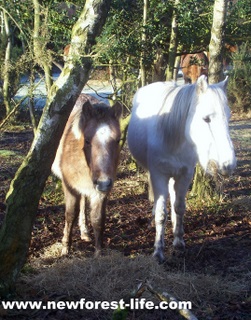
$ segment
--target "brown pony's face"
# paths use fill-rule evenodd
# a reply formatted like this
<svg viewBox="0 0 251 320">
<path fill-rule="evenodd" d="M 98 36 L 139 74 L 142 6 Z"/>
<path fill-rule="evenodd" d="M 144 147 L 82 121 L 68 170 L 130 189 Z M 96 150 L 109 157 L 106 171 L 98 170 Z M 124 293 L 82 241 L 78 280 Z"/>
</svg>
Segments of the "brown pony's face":
<svg viewBox="0 0 251 320">
<path fill-rule="evenodd" d="M 115 178 L 119 156 L 119 143 L 121 136 L 119 123 L 119 119 L 121 114 L 121 109 L 120 105 L 115 105 L 112 107 L 83 107 L 83 120 L 82 122 L 83 126 L 84 142 L 83 150 L 95 189 L 98 191 L 106 193 L 111 190 Z"/>
</svg>

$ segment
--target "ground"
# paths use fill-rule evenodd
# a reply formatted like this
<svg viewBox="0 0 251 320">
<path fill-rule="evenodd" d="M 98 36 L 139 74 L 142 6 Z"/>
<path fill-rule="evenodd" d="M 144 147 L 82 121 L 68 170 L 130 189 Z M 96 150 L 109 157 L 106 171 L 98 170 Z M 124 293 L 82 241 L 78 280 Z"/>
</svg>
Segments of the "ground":
<svg viewBox="0 0 251 320">
<path fill-rule="evenodd" d="M 166 231 L 166 262 L 160 267 L 152 258 L 154 235 L 154 229 L 149 226 L 152 208 L 147 198 L 147 186 L 145 173 L 136 167 L 131 159 L 126 146 L 122 152 L 117 180 L 109 201 L 105 235 L 105 248 L 109 251 L 98 261 L 93 258 L 93 242 L 87 243 L 80 240 L 78 228 L 74 230 L 72 253 L 69 257 L 62 260 L 59 256 L 60 243 L 62 236 L 64 221 L 64 212 L 63 197 L 59 182 L 53 176 L 49 177 L 46 188 L 41 198 L 35 223 L 33 228 L 29 256 L 25 267 L 17 285 L 18 298 L 22 300 L 78 299 L 82 296 L 92 299 L 100 299 L 108 296 L 112 299 L 118 299 L 124 294 L 130 295 L 134 283 L 137 288 L 136 281 L 142 281 L 150 278 L 155 289 L 168 290 L 179 298 L 192 300 L 194 306 L 193 310 L 199 319 L 228 320 L 250 319 L 251 309 L 250 287 L 251 281 L 251 192 L 251 119 L 235 119 L 230 124 L 232 136 L 237 156 L 238 166 L 233 176 L 221 182 L 221 196 L 211 202 L 207 199 L 199 200 L 189 192 L 187 202 L 187 210 L 185 218 L 185 232 L 186 250 L 184 254 L 178 254 L 172 251 L 172 241 L 171 222 L 168 221 Z M 27 152 L 33 137 L 32 130 L 28 127 L 15 127 L 0 134 L 0 225 L 3 220 L 5 209 L 4 199 L 10 182 L 23 158 Z M 73 313 L 60 311 L 40 311 L 29 313 L 19 310 L 6 312 L 0 308 L 0 319 L 94 319 L 111 319 L 111 315 L 86 313 L 84 317 L 78 310 Z M 129 313 L 126 319 L 184 319 L 176 313 L 159 312 L 153 313 Z M 79 283 L 69 284 L 66 290 L 63 285 L 78 266 L 76 278 L 83 274 L 95 273 L 92 279 L 81 279 L 83 286 L 88 286 L 88 290 L 81 288 L 80 292 L 75 290 Z M 102 293 L 102 279 L 110 283 L 109 292 Z M 50 278 L 53 273 L 62 278 Z M 120 273 L 113 266 L 119 266 Z M 131 281 L 130 274 L 135 276 Z"/>
</svg>

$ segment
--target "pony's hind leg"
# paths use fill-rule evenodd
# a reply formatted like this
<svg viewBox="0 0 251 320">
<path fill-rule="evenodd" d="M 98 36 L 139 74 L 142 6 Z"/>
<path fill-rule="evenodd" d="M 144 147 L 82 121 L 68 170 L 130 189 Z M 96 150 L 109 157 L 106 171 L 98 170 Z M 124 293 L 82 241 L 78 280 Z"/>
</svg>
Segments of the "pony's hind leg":
<svg viewBox="0 0 251 320">
<path fill-rule="evenodd" d="M 72 232 L 73 226 L 79 212 L 80 200 L 80 196 L 76 194 L 73 194 L 63 183 L 63 187 L 65 196 L 65 224 L 62 241 L 62 246 L 63 246 L 61 254 L 64 255 L 68 254 L 71 246 L 72 236 Z"/>
<path fill-rule="evenodd" d="M 79 226 L 81 235 L 81 239 L 85 241 L 90 242 L 91 240 L 88 229 L 87 225 L 87 221 L 86 206 L 85 207 L 86 201 L 86 197 L 82 195 L 81 197 L 80 204 L 79 222 Z"/>
<path fill-rule="evenodd" d="M 169 182 L 169 190 L 171 206 L 171 217 L 173 229 L 174 238 L 173 245 L 175 249 L 181 250 L 185 250 L 185 243 L 183 239 L 184 232 L 183 225 L 183 218 L 185 210 L 185 198 L 191 179 L 187 177 L 187 180 L 184 176 L 176 179 L 171 178 Z"/>
</svg>

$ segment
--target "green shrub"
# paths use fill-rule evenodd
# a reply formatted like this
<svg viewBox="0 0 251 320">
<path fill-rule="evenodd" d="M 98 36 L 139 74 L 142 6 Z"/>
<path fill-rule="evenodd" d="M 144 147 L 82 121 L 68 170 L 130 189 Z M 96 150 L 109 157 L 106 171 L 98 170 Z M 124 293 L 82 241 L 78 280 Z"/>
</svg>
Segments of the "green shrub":
<svg viewBox="0 0 251 320">
<path fill-rule="evenodd" d="M 240 46 L 238 51 L 232 54 L 233 64 L 233 68 L 229 74 L 230 76 L 228 88 L 228 96 L 231 108 L 235 112 L 247 112 L 251 110 L 251 52 L 249 43 L 245 43 Z"/>
</svg>

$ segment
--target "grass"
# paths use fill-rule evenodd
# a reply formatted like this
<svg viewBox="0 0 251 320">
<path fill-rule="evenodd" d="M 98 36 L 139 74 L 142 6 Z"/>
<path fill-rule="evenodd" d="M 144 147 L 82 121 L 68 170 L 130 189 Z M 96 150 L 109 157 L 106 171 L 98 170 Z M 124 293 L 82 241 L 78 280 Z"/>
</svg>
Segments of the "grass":
<svg viewBox="0 0 251 320">
<path fill-rule="evenodd" d="M 23 274 L 18 284 L 18 291 L 22 293 L 22 299 L 28 299 L 31 294 L 38 300 L 73 300 L 77 301 L 80 297 L 93 301 L 118 301 L 121 299 L 128 299 L 137 288 L 139 283 L 146 280 L 150 283 L 157 292 L 161 293 L 165 291 L 183 301 L 191 301 L 193 305 L 193 312 L 203 319 L 214 314 L 217 308 L 220 308 L 229 302 L 236 299 L 240 301 L 246 296 L 248 288 L 248 284 L 242 281 L 238 281 L 211 275 L 191 273 L 173 272 L 167 272 L 164 265 L 159 265 L 149 256 L 139 255 L 134 258 L 124 257 L 122 254 L 115 251 L 106 251 L 105 255 L 99 259 L 91 258 L 86 258 L 80 254 L 67 258 L 59 258 L 59 250 L 60 245 L 55 246 L 47 249 L 47 251 L 36 261 L 35 268 L 33 264 L 32 274 Z M 72 310 L 65 313 L 66 319 L 107 319 L 111 319 L 113 311 L 92 310 L 92 312 L 75 310 L 77 311 Z M 181 319 L 176 311 L 159 312 L 155 311 L 154 314 L 146 310 L 136 311 L 137 319 L 161 319 L 165 315 L 165 319 Z M 143 297 L 151 300 L 157 302 L 153 296 L 144 294 Z M 50 267 L 44 268 L 49 257 L 51 263 Z M 47 317 L 53 315 L 53 311 L 47 313 Z M 131 312 L 128 318 L 132 317 L 133 312 Z M 18 312 L 21 318 L 22 313 Z"/>
</svg>

